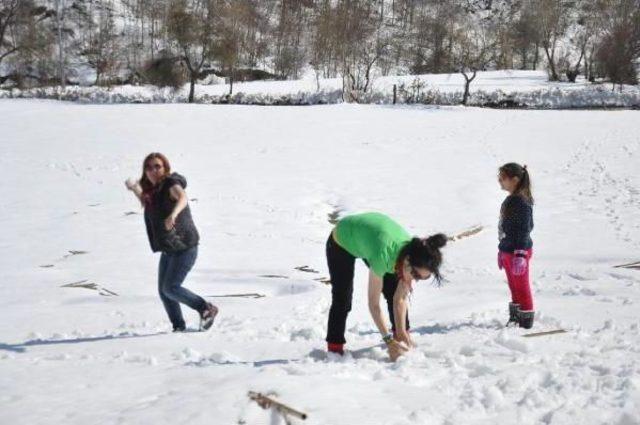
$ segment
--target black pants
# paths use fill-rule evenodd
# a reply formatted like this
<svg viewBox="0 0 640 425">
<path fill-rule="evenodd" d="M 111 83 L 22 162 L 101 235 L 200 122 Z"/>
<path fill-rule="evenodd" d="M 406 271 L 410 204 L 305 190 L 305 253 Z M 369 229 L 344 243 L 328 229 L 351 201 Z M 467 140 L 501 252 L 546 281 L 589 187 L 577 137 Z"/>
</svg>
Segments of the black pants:
<svg viewBox="0 0 640 425">
<path fill-rule="evenodd" d="M 332 302 L 329 313 L 327 338 L 326 342 L 344 344 L 346 341 L 344 335 L 345 334 L 346 320 L 352 306 L 353 284 L 355 264 L 356 257 L 353 256 L 337 244 L 330 234 L 326 244 L 326 253 L 332 288 Z M 386 300 L 391 322 L 394 330 L 393 297 L 398 284 L 398 280 L 396 274 L 385 274 L 383 281 L 383 294 Z M 409 320 L 407 315 L 406 329 L 409 329 Z"/>
</svg>

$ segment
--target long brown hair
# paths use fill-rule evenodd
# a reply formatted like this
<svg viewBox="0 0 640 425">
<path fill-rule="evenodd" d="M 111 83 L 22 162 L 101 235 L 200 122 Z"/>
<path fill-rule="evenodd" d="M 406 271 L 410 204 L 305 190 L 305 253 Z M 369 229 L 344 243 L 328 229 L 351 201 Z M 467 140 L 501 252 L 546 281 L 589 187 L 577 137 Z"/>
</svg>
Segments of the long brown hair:
<svg viewBox="0 0 640 425">
<path fill-rule="evenodd" d="M 531 180 L 526 165 L 522 166 L 516 163 L 507 163 L 499 168 L 499 173 L 504 176 L 511 178 L 517 177 L 519 180 L 518 184 L 513 194 L 521 196 L 533 206 L 534 200 L 532 195 Z"/>
<path fill-rule="evenodd" d="M 148 199 L 153 191 L 154 189 L 154 184 L 147 178 L 146 173 L 146 167 L 149 161 L 153 159 L 159 159 L 163 164 L 164 174 L 163 178 L 167 176 L 171 173 L 171 169 L 170 164 L 167 158 L 162 154 L 158 152 L 152 152 L 146 156 L 142 164 L 142 176 L 140 180 L 140 185 L 142 189 L 143 193 L 143 202 L 147 203 Z"/>
</svg>

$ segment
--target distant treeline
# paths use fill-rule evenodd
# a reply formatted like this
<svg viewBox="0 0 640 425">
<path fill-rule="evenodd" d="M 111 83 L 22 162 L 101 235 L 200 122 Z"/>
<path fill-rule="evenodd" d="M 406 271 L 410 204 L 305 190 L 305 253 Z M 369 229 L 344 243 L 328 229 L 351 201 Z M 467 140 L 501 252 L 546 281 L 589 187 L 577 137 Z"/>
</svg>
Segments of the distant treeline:
<svg viewBox="0 0 640 425">
<path fill-rule="evenodd" d="M 233 82 L 257 79 L 295 79 L 312 69 L 318 78 L 343 77 L 345 93 L 366 93 L 375 75 L 463 72 L 470 76 L 474 70 L 503 69 L 547 69 L 551 80 L 575 81 L 579 74 L 592 81 L 605 79 L 615 84 L 637 84 L 640 55 L 640 0 L 42 0 L 0 0 L 0 84 L 23 87 L 86 82 L 88 75 L 93 84 L 147 83 L 178 87 L 190 81 L 192 92 L 196 81 L 224 77 L 233 92 Z"/>
</svg>

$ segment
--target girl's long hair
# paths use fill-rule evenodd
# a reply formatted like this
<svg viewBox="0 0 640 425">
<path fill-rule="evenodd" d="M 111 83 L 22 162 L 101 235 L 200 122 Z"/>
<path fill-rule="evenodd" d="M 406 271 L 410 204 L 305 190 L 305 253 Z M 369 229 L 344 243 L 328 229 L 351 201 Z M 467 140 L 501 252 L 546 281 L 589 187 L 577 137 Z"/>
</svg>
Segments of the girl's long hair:
<svg viewBox="0 0 640 425">
<path fill-rule="evenodd" d="M 440 233 L 424 238 L 414 237 L 402 248 L 398 256 L 396 267 L 397 271 L 401 267 L 404 259 L 407 258 L 411 266 L 415 268 L 425 268 L 430 271 L 436 283 L 440 285 L 442 281 L 442 277 L 439 270 L 442 260 L 442 254 L 440 249 L 446 245 L 448 239 L 446 235 Z"/>
<path fill-rule="evenodd" d="M 149 161 L 153 159 L 159 159 L 163 164 L 164 173 L 164 177 L 168 176 L 171 172 L 171 167 L 169 162 L 166 156 L 161 153 L 157 152 L 152 152 L 146 156 L 143 162 L 142 167 L 142 176 L 140 180 L 140 185 L 142 189 L 142 199 L 144 204 L 148 204 L 150 200 L 154 190 L 156 186 L 147 178 L 146 173 L 146 167 Z"/>
<path fill-rule="evenodd" d="M 510 178 L 518 177 L 519 182 L 513 194 L 521 196 L 525 199 L 533 206 L 534 200 L 532 195 L 531 180 L 526 165 L 522 166 L 516 163 L 507 163 L 499 168 L 499 173 Z"/>
</svg>

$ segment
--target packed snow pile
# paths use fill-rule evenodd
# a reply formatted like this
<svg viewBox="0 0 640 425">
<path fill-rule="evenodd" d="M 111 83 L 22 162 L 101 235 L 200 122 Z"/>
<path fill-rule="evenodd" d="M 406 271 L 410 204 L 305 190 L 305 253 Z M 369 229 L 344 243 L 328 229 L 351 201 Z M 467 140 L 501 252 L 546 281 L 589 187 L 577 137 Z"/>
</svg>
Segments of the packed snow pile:
<svg viewBox="0 0 640 425">
<path fill-rule="evenodd" d="M 3 424 L 271 424 L 279 422 L 247 397 L 249 390 L 267 394 L 308 415 L 307 424 L 546 424 L 640 424 L 640 270 L 613 266 L 640 260 L 640 177 L 638 169 L 640 122 L 636 111 L 531 111 L 452 107 L 369 105 L 328 105 L 303 108 L 196 105 L 94 105 L 28 100 L 0 100 L 0 165 L 3 170 L 0 255 L 0 402 Z M 335 218 L 359 211 L 384 211 L 415 235 L 454 234 L 479 225 L 484 230 L 444 247 L 443 287 L 417 282 L 409 307 L 412 335 L 418 346 L 395 363 L 390 363 L 367 308 L 367 269 L 360 260 L 356 266 L 353 305 L 347 324 L 346 356 L 327 355 L 324 339 L 331 296 L 324 248 Z M 173 334 L 157 292 L 158 256 L 150 253 L 139 203 L 123 185 L 127 178 L 140 176 L 143 157 L 154 150 L 166 153 L 174 170 L 186 176 L 190 207 L 201 238 L 198 258 L 184 285 L 219 306 L 221 312 L 209 332 L 197 332 L 198 314 L 184 307 L 188 332 Z M 528 164 L 533 183 L 535 228 L 531 277 L 537 315 L 533 329 L 505 328 L 509 293 L 503 272 L 496 266 L 498 213 L 505 194 L 498 189 L 497 168 L 508 160 Z M 560 330 L 567 332 L 527 338 L 524 333 Z"/>
</svg>

